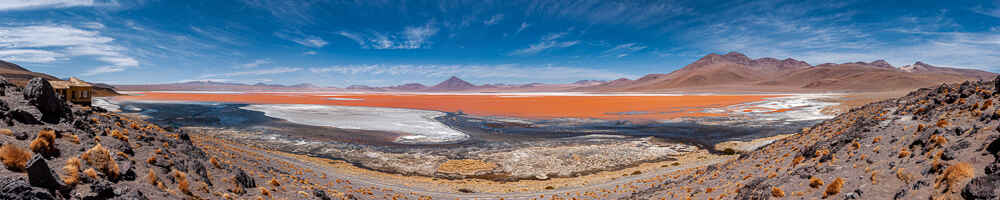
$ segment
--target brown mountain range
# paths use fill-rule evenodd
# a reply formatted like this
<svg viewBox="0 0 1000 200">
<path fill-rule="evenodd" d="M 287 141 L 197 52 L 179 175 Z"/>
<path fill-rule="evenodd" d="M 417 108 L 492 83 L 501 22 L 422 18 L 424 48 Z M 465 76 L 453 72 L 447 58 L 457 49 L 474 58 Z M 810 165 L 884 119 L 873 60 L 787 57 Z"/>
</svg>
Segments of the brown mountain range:
<svg viewBox="0 0 1000 200">
<path fill-rule="evenodd" d="M 814 65 L 790 58 L 783 59 L 767 58 L 752 59 L 740 53 L 731 52 L 726 54 L 709 54 L 682 68 L 666 74 L 650 74 L 635 80 L 623 78 L 611 81 L 585 80 L 563 84 L 544 84 L 540 83 L 520 84 L 493 84 L 475 85 L 454 76 L 433 86 L 414 83 L 384 87 L 354 85 L 342 89 L 338 88 L 307 85 L 286 86 L 262 84 L 252 85 L 233 83 L 201 82 L 143 85 L 117 85 L 119 89 L 128 91 L 171 90 L 246 91 L 288 90 L 299 91 L 345 91 L 404 92 L 563 92 L 567 91 L 582 92 L 666 92 L 683 91 L 706 92 L 824 92 L 828 91 L 853 92 L 905 90 L 961 81 L 987 79 L 998 74 L 979 70 L 939 67 L 920 62 L 900 67 L 896 67 L 883 60 L 836 64 L 830 63 Z"/>
<path fill-rule="evenodd" d="M 731 52 L 723 55 L 710 54 L 676 71 L 666 74 L 650 74 L 636 80 L 620 79 L 607 83 L 589 87 L 577 88 L 573 91 L 602 92 L 645 92 L 668 91 L 881 91 L 920 88 L 947 82 L 987 79 L 998 74 L 979 70 L 938 67 L 919 62 L 898 68 L 881 59 L 870 63 L 860 62 L 837 64 L 830 63 L 813 66 L 805 62 L 789 58 L 782 60 L 771 58 L 751 59 L 741 53 Z"/>
<path fill-rule="evenodd" d="M 31 71 L 19 65 L 5 61 L 0 60 L 0 76 L 2 76 L 15 85 L 23 86 L 27 84 L 29 80 L 36 77 L 40 77 L 46 80 L 52 81 L 57 80 L 64 80 L 48 74 Z M 94 96 L 109 96 L 118 95 L 113 86 L 101 83 L 89 83 L 94 86 Z"/>
</svg>

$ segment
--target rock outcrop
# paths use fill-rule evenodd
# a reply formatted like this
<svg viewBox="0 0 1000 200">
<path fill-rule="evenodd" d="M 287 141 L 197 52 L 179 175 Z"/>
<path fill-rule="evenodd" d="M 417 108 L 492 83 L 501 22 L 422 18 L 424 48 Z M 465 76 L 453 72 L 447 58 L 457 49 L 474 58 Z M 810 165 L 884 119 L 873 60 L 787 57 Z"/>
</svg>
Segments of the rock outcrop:
<svg viewBox="0 0 1000 200">
<path fill-rule="evenodd" d="M 208 161 L 205 153 L 193 143 L 187 134 L 168 131 L 156 125 L 114 113 L 109 113 L 84 107 L 73 107 L 62 100 L 45 79 L 35 78 L 24 88 L 6 84 L 0 79 L 0 85 L 7 94 L 0 96 L 0 129 L 4 129 L 4 134 L 0 134 L 0 159 L 5 166 L 0 171 L 0 199 L 222 199 L 222 194 L 238 184 L 255 195 L 260 195 L 252 176 L 245 173 L 238 175 L 234 172 L 239 166 L 228 165 L 224 168 L 206 168 Z M 233 176 L 242 183 L 226 182 L 219 184 L 211 184 L 223 180 L 233 180 Z M 237 198 L 251 199 L 250 195 Z"/>
<path fill-rule="evenodd" d="M 70 111 L 65 100 L 58 94 L 54 90 L 49 82 L 41 78 L 32 78 L 25 87 L 24 94 L 24 99 L 37 108 L 42 114 L 41 120 L 48 123 L 58 123 L 61 119 L 69 117 L 68 115 Z"/>
</svg>

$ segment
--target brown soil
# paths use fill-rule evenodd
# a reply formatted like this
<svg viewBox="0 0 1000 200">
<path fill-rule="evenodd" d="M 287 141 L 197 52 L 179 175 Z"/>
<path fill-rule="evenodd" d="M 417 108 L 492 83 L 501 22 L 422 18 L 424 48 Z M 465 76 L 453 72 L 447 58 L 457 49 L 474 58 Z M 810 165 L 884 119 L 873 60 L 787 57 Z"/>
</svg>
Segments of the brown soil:
<svg viewBox="0 0 1000 200">
<path fill-rule="evenodd" d="M 448 160 L 438 166 L 437 173 L 451 173 L 465 175 L 474 175 L 493 170 L 497 168 L 497 164 L 487 162 L 480 160 L 462 159 L 464 160 Z"/>
</svg>

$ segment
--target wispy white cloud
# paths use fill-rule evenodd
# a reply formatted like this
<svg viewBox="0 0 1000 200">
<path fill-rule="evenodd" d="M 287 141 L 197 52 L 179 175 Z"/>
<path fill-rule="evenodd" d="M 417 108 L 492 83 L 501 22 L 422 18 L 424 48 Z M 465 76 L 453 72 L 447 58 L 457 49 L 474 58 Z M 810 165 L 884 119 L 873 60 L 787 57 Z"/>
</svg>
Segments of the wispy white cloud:
<svg viewBox="0 0 1000 200">
<path fill-rule="evenodd" d="M 306 55 L 315 55 L 319 54 L 315 51 L 307 51 L 302 54 Z"/>
<path fill-rule="evenodd" d="M 521 24 L 515 33 L 515 35 L 521 32 L 530 26 L 532 25 L 526 22 L 522 22 Z"/>
<path fill-rule="evenodd" d="M 569 33 L 567 32 L 560 32 L 558 33 L 551 33 L 544 36 L 543 36 L 541 40 L 546 41 L 559 39 L 560 38 L 567 35 Z"/>
<path fill-rule="evenodd" d="M 487 79 L 491 78 L 512 79 L 523 79 L 553 81 L 560 81 L 590 79 L 609 80 L 624 77 L 633 77 L 632 75 L 598 69 L 546 65 L 538 66 L 526 66 L 513 64 L 503 65 L 380 65 L 343 65 L 308 69 L 314 73 L 333 73 L 349 75 L 377 75 L 398 76 L 441 77 L 457 76 L 465 78 Z"/>
<path fill-rule="evenodd" d="M 68 25 L 33 25 L 31 26 L 16 26 L 0 27 L 0 51 L 3 51 L 0 59 L 4 59 L 16 61 L 38 63 L 48 63 L 63 60 L 67 60 L 77 56 L 94 56 L 96 60 L 106 63 L 110 65 L 88 71 L 84 75 L 94 75 L 103 73 L 123 71 L 128 68 L 140 66 L 138 60 L 126 54 L 127 48 L 113 44 L 114 39 L 103 35 L 99 31 L 79 29 Z"/>
<path fill-rule="evenodd" d="M 118 66 L 100 66 L 102 67 L 95 68 L 87 71 L 82 74 L 84 76 L 92 76 L 94 75 L 107 73 L 118 72 L 126 70 L 126 67 Z"/>
<path fill-rule="evenodd" d="M 252 76 L 267 75 L 288 73 L 295 72 L 302 70 L 302 68 L 284 67 L 277 67 L 279 68 L 264 69 L 244 71 L 232 72 L 228 73 L 212 74 L 206 74 L 199 77 L 203 79 L 208 78 L 224 78 L 240 76 Z"/>
<path fill-rule="evenodd" d="M 261 65 L 272 64 L 273 62 L 271 59 L 267 58 L 263 59 L 259 59 L 252 61 L 254 62 L 246 63 L 244 64 L 237 68 L 255 68 Z"/>
<path fill-rule="evenodd" d="M 994 8 L 990 9 L 991 8 L 986 8 L 982 6 L 976 7 L 972 9 L 973 11 L 978 13 L 995 17 L 1000 18 L 1000 1 L 995 1 L 995 3 Z"/>
<path fill-rule="evenodd" d="M 430 38 L 437 34 L 439 30 L 433 23 L 428 23 L 421 26 L 409 26 L 404 28 L 401 32 L 392 34 L 387 34 L 376 32 L 372 32 L 368 34 L 343 31 L 338 32 L 337 34 L 356 42 L 363 48 L 380 49 L 412 49 L 429 48 L 431 44 Z"/>
<path fill-rule="evenodd" d="M 316 18 L 311 11 L 316 8 L 316 4 L 328 3 L 325 1 L 298 1 L 276 0 L 241 0 L 247 5 L 253 8 L 263 9 L 278 18 L 283 19 L 284 22 L 300 24 L 309 24 L 315 22 Z"/>
<path fill-rule="evenodd" d="M 81 24 L 81 27 L 97 30 L 98 29 L 104 29 L 106 26 L 104 24 L 97 22 L 87 22 Z"/>
<path fill-rule="evenodd" d="M 514 50 L 507 55 L 530 55 L 539 53 L 549 49 L 556 48 L 564 48 L 573 46 L 579 43 L 579 40 L 565 41 L 556 41 L 559 39 L 567 35 L 569 32 L 561 32 L 557 33 L 551 33 L 544 36 L 541 39 L 538 43 L 532 44 L 525 48 Z"/>
<path fill-rule="evenodd" d="M 0 57 L 4 60 L 16 62 L 43 63 L 47 63 L 57 61 L 57 57 L 58 58 L 65 56 L 62 54 L 50 51 L 33 49 L 10 49 L 6 50 L 0 50 Z"/>
<path fill-rule="evenodd" d="M 320 37 L 298 33 L 276 32 L 275 35 L 280 38 L 291 41 L 304 46 L 316 48 L 320 48 L 325 46 L 329 43 Z"/>
<path fill-rule="evenodd" d="M 626 43 L 614 47 L 603 52 L 602 53 L 603 56 L 614 56 L 617 58 L 621 58 L 629 55 L 635 52 L 641 51 L 647 48 L 646 46 L 640 44 L 634 43 Z"/>
<path fill-rule="evenodd" d="M 564 48 L 568 47 L 573 46 L 579 43 L 579 41 L 566 41 L 562 42 L 554 41 L 541 41 L 541 42 L 534 44 L 529 45 L 529 47 L 521 49 L 515 50 L 508 55 L 527 55 L 534 54 L 553 48 Z"/>
<path fill-rule="evenodd" d="M 489 19 L 484 21 L 483 23 L 488 26 L 493 25 L 498 23 L 504 19 L 504 15 L 502 14 L 498 14 L 493 16 Z"/>
<path fill-rule="evenodd" d="M 214 28 L 209 27 L 205 28 L 201 28 L 193 26 L 191 26 L 190 29 L 199 35 L 216 41 L 228 44 L 235 45 L 246 45 L 242 42 L 235 37 L 231 34 L 225 31 Z"/>
<path fill-rule="evenodd" d="M 658 24 L 668 23 L 673 19 L 678 16 L 691 14 L 693 9 L 685 6 L 680 2 L 667 0 L 663 1 L 616 1 L 594 0 L 573 1 L 551 0 L 541 0 L 539 1 L 533 1 L 526 10 L 528 15 L 547 16 L 554 16 L 572 20 L 577 20 L 584 21 L 588 23 L 611 24 L 624 24 L 645 27 Z"/>
<path fill-rule="evenodd" d="M 0 0 L 0 11 L 7 10 L 31 10 L 38 9 L 61 8 L 71 7 L 86 6 L 94 6 L 95 4 L 94 0 Z"/>
</svg>

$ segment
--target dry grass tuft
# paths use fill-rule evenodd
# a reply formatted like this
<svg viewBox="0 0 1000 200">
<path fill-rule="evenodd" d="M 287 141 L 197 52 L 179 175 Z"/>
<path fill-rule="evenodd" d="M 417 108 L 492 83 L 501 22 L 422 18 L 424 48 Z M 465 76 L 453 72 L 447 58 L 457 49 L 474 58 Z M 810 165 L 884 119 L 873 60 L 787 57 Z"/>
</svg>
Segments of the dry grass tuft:
<svg viewBox="0 0 1000 200">
<path fill-rule="evenodd" d="M 823 149 L 816 150 L 815 154 L 817 158 L 818 157 L 822 157 L 831 153 L 830 152 L 828 149 L 823 148 Z"/>
<path fill-rule="evenodd" d="M 188 183 L 186 173 L 179 171 L 173 170 L 173 175 L 175 179 L 178 183 L 178 190 L 187 195 L 193 195 L 189 188 L 189 181 Z"/>
<path fill-rule="evenodd" d="M 66 171 L 66 175 L 62 178 L 64 183 L 68 185 L 74 185 L 79 182 L 80 174 L 81 163 L 80 158 L 74 157 L 67 160 L 65 165 L 62 169 Z"/>
<path fill-rule="evenodd" d="M 898 155 L 898 158 L 903 158 L 907 157 L 911 155 L 911 151 L 910 153 L 906 148 L 901 148 Z"/>
<path fill-rule="evenodd" d="M 33 152 L 44 154 L 49 154 L 54 153 L 59 150 L 55 146 L 55 140 L 56 136 L 54 130 L 40 130 L 36 138 L 31 142 L 29 147 L 31 148 Z"/>
<path fill-rule="evenodd" d="M 111 136 L 119 140 L 126 142 L 128 142 L 129 139 L 128 136 L 127 136 L 120 131 L 116 129 L 114 130 L 112 130 L 110 134 Z"/>
<path fill-rule="evenodd" d="M 785 196 L 785 192 L 779 188 L 777 187 L 772 187 L 771 194 L 774 197 L 780 198 Z"/>
<path fill-rule="evenodd" d="M 89 168 L 85 170 L 84 169 L 84 174 L 88 176 L 89 178 L 93 179 L 97 179 L 98 177 L 96 170 L 93 168 Z"/>
<path fill-rule="evenodd" d="M 147 177 L 151 185 L 157 185 L 158 181 L 159 182 L 158 178 L 154 172 L 153 170 L 149 170 L 148 173 Z"/>
<path fill-rule="evenodd" d="M 877 182 L 877 171 L 873 171 L 872 170 L 870 179 L 872 184 L 877 184 L 878 180 Z"/>
<path fill-rule="evenodd" d="M 944 127 L 949 125 L 949 123 L 946 119 L 942 118 L 943 119 L 939 119 L 936 123 L 935 126 L 942 128 L 944 128 Z"/>
<path fill-rule="evenodd" d="M 5 128 L 1 129 L 0 130 L 0 134 L 8 136 L 13 136 L 13 134 L 12 130 Z"/>
<path fill-rule="evenodd" d="M 26 150 L 13 144 L 4 144 L 0 149 L 0 158 L 3 162 L 7 169 L 20 172 L 24 171 L 26 167 L 27 161 L 31 159 L 32 154 Z"/>
<path fill-rule="evenodd" d="M 217 157 L 211 157 L 210 160 L 209 160 L 212 165 L 216 168 L 220 169 L 222 168 L 217 159 L 215 158 Z"/>
<path fill-rule="evenodd" d="M 109 151 L 100 144 L 97 144 L 92 148 L 88 150 L 83 154 L 81 156 L 82 159 L 87 161 L 88 165 L 95 167 L 107 176 L 112 177 L 118 177 L 119 169 L 117 163 L 113 161 L 109 152 Z"/>
<path fill-rule="evenodd" d="M 802 156 L 798 156 L 796 157 L 792 160 L 792 164 L 791 166 L 793 167 L 801 163 L 804 159 L 804 157 Z"/>
<path fill-rule="evenodd" d="M 959 186 L 957 184 L 962 182 L 973 177 L 975 172 L 973 168 L 969 163 L 964 162 L 960 162 L 951 166 L 944 170 L 943 175 L 939 176 L 938 181 L 935 185 L 935 188 L 939 188 L 943 183 L 945 187 L 945 191 L 949 191 Z"/>
<path fill-rule="evenodd" d="M 818 188 L 823 185 L 824 185 L 824 182 L 819 178 L 814 176 L 810 178 L 809 182 L 809 186 L 813 188 Z"/>
<path fill-rule="evenodd" d="M 270 199 L 272 198 L 269 190 L 263 187 L 260 187 L 259 189 L 262 196 L 266 196 L 269 200 Z"/>
<path fill-rule="evenodd" d="M 66 135 L 69 140 L 75 144 L 79 144 L 80 141 L 78 136 L 74 134 L 68 134 L 70 135 Z"/>
<path fill-rule="evenodd" d="M 823 198 L 839 193 L 844 184 L 844 180 L 838 177 L 830 184 L 828 186 L 823 196 Z"/>
<path fill-rule="evenodd" d="M 877 136 L 874 138 L 872 143 L 875 144 L 880 142 L 881 138 L 881 136 Z"/>
<path fill-rule="evenodd" d="M 945 137 L 937 135 L 932 135 L 930 138 L 932 144 L 933 144 L 940 147 L 941 146 L 943 146 L 946 142 L 947 144 L 947 140 Z"/>
<path fill-rule="evenodd" d="M 271 183 L 271 185 L 276 187 L 279 186 L 280 186 L 280 184 L 277 180 L 276 178 L 272 178 L 269 182 L 270 185 Z"/>
<path fill-rule="evenodd" d="M 904 168 L 897 168 L 896 175 L 897 178 L 907 184 L 911 181 L 912 178 L 910 174 L 904 171 Z"/>
</svg>

